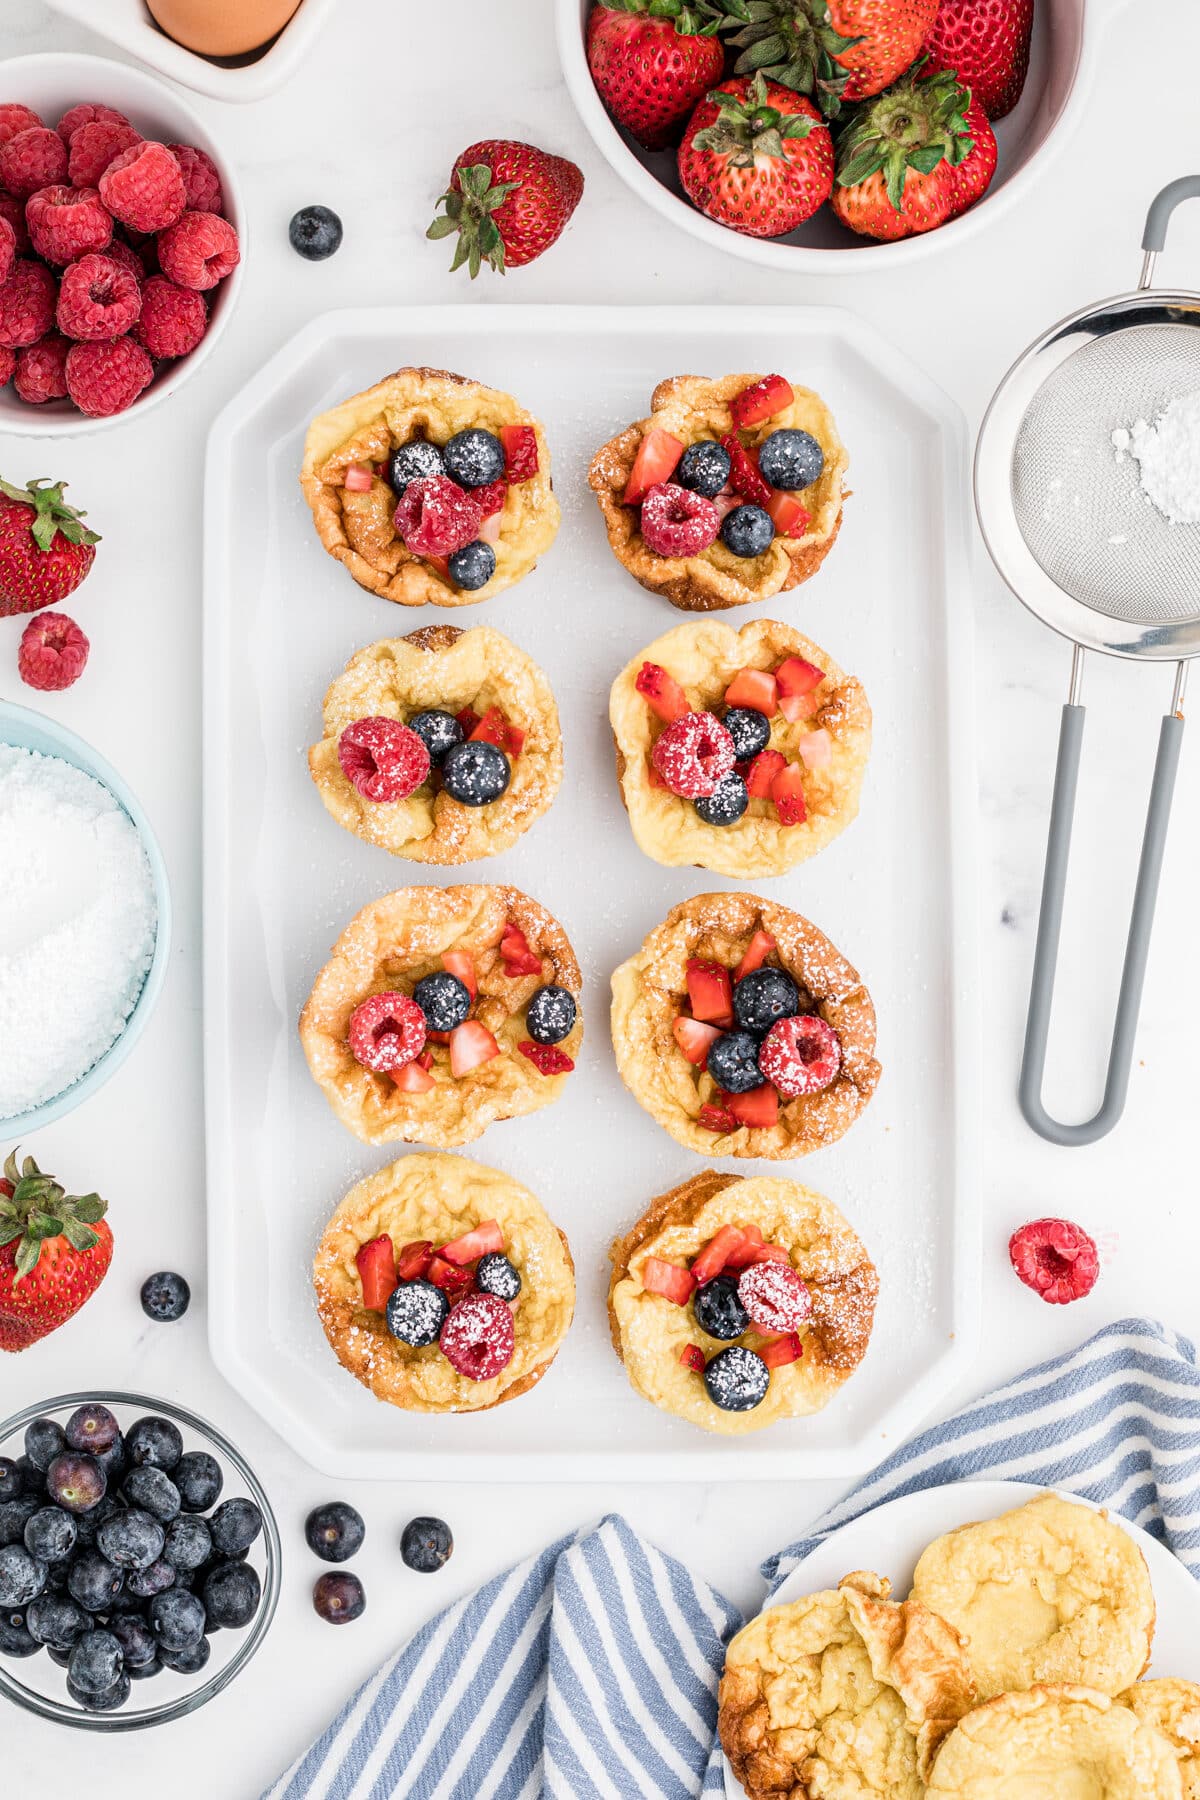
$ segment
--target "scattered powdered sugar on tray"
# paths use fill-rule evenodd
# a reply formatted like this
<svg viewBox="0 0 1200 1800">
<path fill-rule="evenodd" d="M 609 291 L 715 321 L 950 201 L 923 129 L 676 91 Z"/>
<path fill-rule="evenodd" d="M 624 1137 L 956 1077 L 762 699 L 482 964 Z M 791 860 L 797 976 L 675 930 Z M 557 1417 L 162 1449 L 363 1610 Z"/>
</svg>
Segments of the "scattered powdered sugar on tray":
<svg viewBox="0 0 1200 1800">
<path fill-rule="evenodd" d="M 1114 429 L 1110 436 L 1119 462 L 1130 456 L 1139 464 L 1139 484 L 1148 501 L 1172 524 L 1200 523 L 1200 391 L 1176 397 L 1150 423 L 1140 418 L 1129 428 Z"/>
<path fill-rule="evenodd" d="M 52 1099 L 88 1071 L 120 1035 L 140 993 L 153 956 L 157 919 L 152 872 L 136 827 L 105 786 L 62 759 L 0 743 L 0 1121 Z"/>
</svg>

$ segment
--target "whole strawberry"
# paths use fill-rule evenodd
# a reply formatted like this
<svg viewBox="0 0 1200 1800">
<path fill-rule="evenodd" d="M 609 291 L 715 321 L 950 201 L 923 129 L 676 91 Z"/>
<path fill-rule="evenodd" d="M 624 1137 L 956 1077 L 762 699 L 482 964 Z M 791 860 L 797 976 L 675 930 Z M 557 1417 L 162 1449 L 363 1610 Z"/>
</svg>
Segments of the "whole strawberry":
<svg viewBox="0 0 1200 1800">
<path fill-rule="evenodd" d="M 106 1203 L 96 1194 L 69 1196 L 53 1177 L 43 1174 L 30 1156 L 19 1167 L 15 1150 L 4 1163 L 4 1177 L 0 1179 L 0 1351 L 21 1351 L 63 1325 L 86 1303 L 102 1282 L 111 1262 L 114 1241 L 105 1219 Z"/>
<path fill-rule="evenodd" d="M 942 0 L 923 46 L 928 73 L 950 68 L 966 86 L 989 119 L 1003 118 L 1015 107 L 1021 95 L 1028 70 L 1035 0 Z"/>
<path fill-rule="evenodd" d="M 892 241 L 939 227 L 972 205 L 988 187 L 996 168 L 996 141 L 986 118 L 951 72 L 943 71 L 930 77 L 899 82 L 860 110 L 839 140 L 832 209 L 855 233 Z"/>
<path fill-rule="evenodd" d="M 774 237 L 786 234 L 813 215 L 830 195 L 834 170 L 834 152 L 829 132 L 811 101 L 756 74 L 753 80 L 734 79 L 712 93 L 694 110 L 678 154 L 679 175 L 685 191 L 698 209 L 716 221 L 750 236 Z"/>
<path fill-rule="evenodd" d="M 484 261 L 499 273 L 534 261 L 558 239 L 582 197 L 584 178 L 576 164 L 518 140 L 494 139 L 471 144 L 455 161 L 449 189 L 438 200 L 446 210 L 431 223 L 426 235 L 434 240 L 458 233 L 452 271 L 467 263 L 471 277 L 476 278 Z"/>
<path fill-rule="evenodd" d="M 715 34 L 721 17 L 700 0 L 598 0 L 589 13 L 586 31 L 587 62 L 596 88 L 609 113 L 646 149 L 659 149 L 676 142 L 693 107 L 722 76 L 725 65 L 725 49 Z"/>
<path fill-rule="evenodd" d="M 99 536 L 81 523 L 85 515 L 64 502 L 65 482 L 51 483 L 39 477 L 20 489 L 0 478 L 0 617 L 32 612 L 60 601 L 77 588 L 91 569 Z"/>
<path fill-rule="evenodd" d="M 937 14 L 939 0 L 723 0 L 728 16 L 746 23 L 729 41 L 742 52 L 734 68 L 739 75 L 759 71 L 785 86 L 812 96 L 827 117 L 836 117 L 842 103 L 879 94 L 912 64 Z"/>
</svg>

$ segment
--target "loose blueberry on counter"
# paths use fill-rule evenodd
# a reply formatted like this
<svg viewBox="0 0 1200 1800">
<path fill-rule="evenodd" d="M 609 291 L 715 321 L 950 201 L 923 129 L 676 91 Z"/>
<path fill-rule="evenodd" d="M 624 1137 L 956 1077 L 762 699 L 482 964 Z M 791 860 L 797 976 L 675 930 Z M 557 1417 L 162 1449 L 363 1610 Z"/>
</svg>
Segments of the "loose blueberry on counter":
<svg viewBox="0 0 1200 1800">
<path fill-rule="evenodd" d="M 436 445 L 424 439 L 414 439 L 392 452 L 389 460 L 388 483 L 399 498 L 413 481 L 440 475 L 445 472 L 442 452 Z"/>
<path fill-rule="evenodd" d="M 230 1561 L 215 1565 L 205 1576 L 201 1594 L 209 1628 L 216 1626 L 233 1629 L 243 1629 L 256 1614 L 261 1597 L 261 1587 L 258 1575 L 250 1563 Z"/>
<path fill-rule="evenodd" d="M 0 1654 L 12 1657 L 21 1658 L 36 1654 L 41 1647 L 41 1641 L 32 1635 L 28 1628 L 27 1614 L 19 1608 L 0 1608 Z"/>
<path fill-rule="evenodd" d="M 305 1539 L 312 1552 L 327 1563 L 340 1563 L 348 1560 L 360 1549 L 365 1537 L 365 1524 L 360 1514 L 347 1503 L 336 1501 L 313 1508 L 305 1521 Z"/>
<path fill-rule="evenodd" d="M 22 1480 L 21 1471 L 16 1461 L 6 1457 L 0 1457 L 0 1504 L 8 1503 L 18 1498 L 22 1491 Z"/>
<path fill-rule="evenodd" d="M 327 1622 L 335 1625 L 353 1621 L 362 1615 L 366 1605 L 365 1593 L 359 1579 L 350 1572 L 326 1573 L 319 1577 L 313 1588 L 313 1606 L 319 1617 Z"/>
<path fill-rule="evenodd" d="M 436 1341 L 451 1307 L 445 1292 L 427 1279 L 418 1278 L 399 1283 L 389 1298 L 386 1307 L 386 1321 L 391 1335 L 412 1348 L 424 1347 Z"/>
<path fill-rule="evenodd" d="M 454 715 L 439 709 L 429 709 L 415 715 L 407 721 L 409 726 L 424 741 L 433 766 L 440 766 L 448 752 L 464 741 L 465 733 L 462 724 Z"/>
<path fill-rule="evenodd" d="M 292 248 L 305 259 L 314 261 L 325 260 L 339 249 L 343 236 L 342 222 L 336 213 L 324 205 L 311 205 L 298 210 L 289 221 L 289 238 Z"/>
<path fill-rule="evenodd" d="M 127 1576 L 126 1591 L 128 1595 L 140 1601 L 152 1598 L 155 1594 L 165 1591 L 176 1584 L 177 1572 L 173 1564 L 166 1559 L 166 1549 L 164 1545 L 163 1556 L 144 1569 L 134 1570 Z"/>
<path fill-rule="evenodd" d="M 151 1414 L 137 1420 L 126 1435 L 125 1442 L 130 1461 L 135 1465 L 149 1464 L 170 1473 L 178 1463 L 182 1454 L 182 1437 L 177 1427 L 172 1422 Z"/>
<path fill-rule="evenodd" d="M 98 1403 L 87 1403 L 77 1408 L 68 1419 L 64 1433 L 66 1446 L 75 1451 L 86 1452 L 98 1457 L 102 1453 L 110 1452 L 122 1439 L 117 1419 L 107 1407 Z"/>
<path fill-rule="evenodd" d="M 724 1341 L 736 1339 L 750 1328 L 750 1316 L 738 1296 L 736 1278 L 719 1274 L 696 1291 L 693 1301 L 693 1309 L 697 1323 L 711 1337 Z"/>
<path fill-rule="evenodd" d="M 778 489 L 795 491 L 805 489 L 818 479 L 824 469 L 824 456 L 820 443 L 807 432 L 800 429 L 787 428 L 774 431 L 763 441 L 759 451 L 759 471 L 769 484 Z"/>
<path fill-rule="evenodd" d="M 759 1039 L 749 1031 L 731 1031 L 715 1039 L 709 1047 L 706 1066 L 714 1081 L 728 1093 L 736 1094 L 747 1093 L 762 1085 L 764 1080 L 758 1065 Z"/>
<path fill-rule="evenodd" d="M 67 1451 L 55 1458 L 47 1472 L 47 1494 L 54 1503 L 75 1514 L 83 1514 L 98 1506 L 105 1497 L 107 1490 L 107 1479 L 98 1461 L 87 1454 Z"/>
<path fill-rule="evenodd" d="M 721 537 L 726 546 L 733 554 L 743 558 L 750 558 L 763 554 L 770 546 L 774 537 L 774 526 L 769 514 L 762 508 L 755 505 L 743 504 L 730 511 L 721 522 Z"/>
<path fill-rule="evenodd" d="M 569 1036 L 576 1023 L 577 1011 L 576 1001 L 569 991 L 555 984 L 548 984 L 538 989 L 531 998 L 526 1009 L 526 1027 L 531 1038 L 537 1043 L 550 1045 L 559 1043 Z"/>
<path fill-rule="evenodd" d="M 414 987 L 413 998 L 425 1016 L 429 1029 L 444 1032 L 450 1032 L 467 1019 L 471 1008 L 471 995 L 465 984 L 451 973 L 439 971 L 422 978 Z"/>
<path fill-rule="evenodd" d="M 473 489 L 487 486 L 502 478 L 505 473 L 504 451 L 500 439 L 482 428 L 469 428 L 455 434 L 445 445 L 443 453 L 445 472 L 463 489 Z"/>
<path fill-rule="evenodd" d="M 733 1345 L 714 1356 L 707 1364 L 704 1373 L 704 1381 L 709 1398 L 720 1409 L 734 1412 L 750 1411 L 761 1403 L 768 1390 L 771 1372 L 758 1355 L 744 1346 Z"/>
<path fill-rule="evenodd" d="M 88 1613 L 107 1613 L 111 1605 L 122 1593 L 125 1579 L 123 1571 L 117 1568 L 96 1550 L 84 1550 L 76 1556 L 68 1574 L 68 1593 Z"/>
<path fill-rule="evenodd" d="M 441 1569 L 452 1554 L 454 1545 L 451 1530 L 444 1520 L 434 1517 L 422 1516 L 413 1519 L 404 1528 L 401 1538 L 401 1555 L 405 1565 L 416 1572 L 431 1573 Z"/>
<path fill-rule="evenodd" d="M 484 1254 L 477 1265 L 475 1275 L 475 1284 L 479 1291 L 491 1294 L 505 1301 L 515 1301 L 521 1290 L 521 1276 L 506 1256 L 498 1252 Z"/>
<path fill-rule="evenodd" d="M 485 740 L 463 742 L 448 753 L 440 766 L 445 791 L 462 804 L 473 807 L 483 806 L 496 800 L 507 790 L 511 777 L 508 759 L 497 746 Z"/>
<path fill-rule="evenodd" d="M 160 1557 L 166 1537 L 162 1524 L 148 1513 L 133 1507 L 116 1513 L 101 1526 L 97 1535 L 97 1547 L 102 1555 L 116 1567 L 127 1570 L 145 1570 Z"/>
<path fill-rule="evenodd" d="M 26 1523 L 24 1534 L 24 1545 L 29 1554 L 37 1560 L 47 1564 L 66 1561 L 75 1549 L 78 1533 L 77 1521 L 68 1513 L 55 1506 L 39 1508 Z"/>
<path fill-rule="evenodd" d="M 211 1652 L 211 1645 L 207 1636 L 201 1636 L 197 1643 L 180 1651 L 172 1651 L 161 1645 L 158 1652 L 161 1665 L 181 1674 L 192 1675 L 201 1672 L 208 1662 Z"/>
<path fill-rule="evenodd" d="M 149 1624 L 159 1642 L 161 1656 L 164 1651 L 173 1653 L 193 1648 L 203 1636 L 206 1616 L 203 1602 L 194 1594 L 175 1586 L 153 1597 L 149 1604 L 147 1616 Z"/>
<path fill-rule="evenodd" d="M 731 457 L 723 446 L 712 440 L 703 440 L 687 447 L 675 469 L 672 479 L 679 485 L 709 498 L 714 498 L 727 484 L 731 469 Z"/>
<path fill-rule="evenodd" d="M 249 1499 L 237 1498 L 224 1502 L 213 1514 L 209 1523 L 214 1548 L 224 1557 L 236 1556 L 250 1548 L 262 1531 L 262 1515 L 257 1505 Z"/>
<path fill-rule="evenodd" d="M 71 1652 L 68 1666 L 69 1685 L 79 1698 L 103 1695 L 114 1687 L 123 1671 L 124 1660 L 120 1641 L 114 1633 L 105 1629 L 96 1629 L 79 1640 Z"/>
<path fill-rule="evenodd" d="M 47 1471 L 50 1465 L 67 1448 L 64 1429 L 57 1421 L 43 1417 L 35 1420 L 27 1427 L 24 1436 L 25 1454 L 33 1465 L 43 1473 Z"/>
<path fill-rule="evenodd" d="M 192 1514 L 184 1514 L 167 1525 L 163 1553 L 163 1560 L 179 1574 L 185 1574 L 201 1567 L 211 1556 L 213 1551 L 212 1536 L 207 1522 Z"/>
<path fill-rule="evenodd" d="M 25 1616 L 26 1628 L 38 1643 L 61 1652 L 69 1652 L 80 1639 L 94 1629 L 92 1616 L 68 1596 L 45 1593 L 29 1603 Z"/>
<path fill-rule="evenodd" d="M 795 1016 L 800 1010 L 799 990 L 794 980 L 785 971 L 772 967 L 761 967 L 748 973 L 733 988 L 733 1005 L 737 1023 L 746 1031 L 763 1034 L 780 1019 Z"/>
<path fill-rule="evenodd" d="M 770 722 L 766 715 L 753 708 L 730 708 L 724 714 L 722 722 L 733 738 L 737 761 L 749 761 L 768 746 L 770 739 Z"/>
<path fill-rule="evenodd" d="M 483 540 L 474 540 L 448 557 L 447 564 L 451 579 L 456 587 L 464 591 L 474 591 L 484 587 L 495 572 L 496 559 L 493 547 Z"/>
<path fill-rule="evenodd" d="M 174 1322 L 182 1318 L 188 1310 L 191 1298 L 189 1285 L 183 1277 L 171 1271 L 160 1271 L 149 1277 L 142 1286 L 140 1296 L 142 1308 L 146 1315 L 157 1322 Z"/>
<path fill-rule="evenodd" d="M 190 1513 L 204 1512 L 214 1505 L 219 1498 L 224 1483 L 219 1465 L 214 1457 L 203 1451 L 189 1451 L 182 1456 L 172 1473 L 172 1478 L 180 1493 L 183 1510 Z"/>
<path fill-rule="evenodd" d="M 24 1528 L 30 1517 L 34 1515 L 42 1503 L 40 1497 L 32 1494 L 24 1494 L 16 1499 L 0 1505 L 0 1549 L 6 1545 L 23 1543 Z"/>
<path fill-rule="evenodd" d="M 745 781 L 736 771 L 731 771 L 720 779 L 712 795 L 697 798 L 693 803 L 697 814 L 708 824 L 717 827 L 733 825 L 745 815 L 749 804 L 749 796 Z"/>
</svg>

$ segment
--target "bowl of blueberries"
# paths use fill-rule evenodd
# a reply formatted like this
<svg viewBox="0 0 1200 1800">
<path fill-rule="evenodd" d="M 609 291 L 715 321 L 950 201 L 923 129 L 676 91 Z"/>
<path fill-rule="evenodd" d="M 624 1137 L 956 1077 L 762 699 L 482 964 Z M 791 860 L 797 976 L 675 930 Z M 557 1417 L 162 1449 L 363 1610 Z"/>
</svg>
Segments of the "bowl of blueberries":
<svg viewBox="0 0 1200 1800">
<path fill-rule="evenodd" d="M 70 1394 L 25 1409 L 0 1425 L 0 1693 L 30 1711 L 61 1724 L 105 1731 L 140 1729 L 189 1714 L 227 1687 L 253 1656 L 270 1626 L 278 1600 L 281 1550 L 278 1528 L 262 1485 L 237 1449 L 205 1421 L 167 1402 L 133 1394 Z"/>
</svg>

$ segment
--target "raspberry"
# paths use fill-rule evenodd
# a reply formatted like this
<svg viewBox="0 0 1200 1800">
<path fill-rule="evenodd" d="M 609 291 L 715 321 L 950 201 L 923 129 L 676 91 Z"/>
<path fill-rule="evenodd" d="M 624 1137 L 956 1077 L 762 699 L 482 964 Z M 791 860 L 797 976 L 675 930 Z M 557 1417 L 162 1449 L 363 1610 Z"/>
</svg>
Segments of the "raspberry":
<svg viewBox="0 0 1200 1800">
<path fill-rule="evenodd" d="M 59 330 L 73 339 L 87 341 L 117 338 L 127 333 L 139 317 L 141 306 L 141 289 L 133 274 L 108 257 L 93 254 L 85 256 L 64 271 L 58 296 L 57 319 Z"/>
<path fill-rule="evenodd" d="M 518 1049 L 542 1074 L 548 1076 L 572 1071 L 576 1067 L 573 1059 L 555 1046 L 536 1043 L 531 1040 L 526 1040 L 518 1042 Z"/>
<path fill-rule="evenodd" d="M 104 253 L 107 257 L 132 274 L 140 286 L 146 281 L 146 269 L 141 256 L 138 251 L 122 239 L 114 236 Z"/>
<path fill-rule="evenodd" d="M 184 212 L 187 188 L 179 164 L 166 146 L 152 140 L 130 146 L 112 159 L 98 183 L 102 200 L 116 218 L 136 231 L 157 232 L 174 224 Z"/>
<path fill-rule="evenodd" d="M 453 1306 L 439 1333 L 439 1345 L 444 1355 L 458 1373 L 473 1381 L 483 1381 L 497 1377 L 512 1360 L 515 1347 L 515 1336 L 512 1312 L 508 1304 L 497 1296 L 484 1292 L 476 1292 L 467 1295 Z"/>
<path fill-rule="evenodd" d="M 98 119 L 75 129 L 71 139 L 69 157 L 69 178 L 76 187 L 94 187 L 117 155 L 141 142 L 141 135 L 130 124 Z"/>
<path fill-rule="evenodd" d="M 40 189 L 30 196 L 26 204 L 26 216 L 33 252 L 54 264 L 68 264 L 87 254 L 105 250 L 112 239 L 113 222 L 95 189 L 77 189 L 61 184 Z"/>
<path fill-rule="evenodd" d="M 114 339 L 73 344 L 67 358 L 66 373 L 68 392 L 75 405 L 89 417 L 108 417 L 130 407 L 153 378 L 153 364 L 145 349 L 128 336 Z"/>
<path fill-rule="evenodd" d="M 738 1298 L 755 1325 L 766 1331 L 789 1332 L 798 1330 L 810 1317 L 813 1308 L 808 1286 L 789 1264 L 776 1261 L 764 1261 L 745 1269 L 738 1278 L 737 1287 Z"/>
<path fill-rule="evenodd" d="M 44 610 L 30 619 L 21 636 L 18 652 L 18 670 L 21 678 L 27 685 L 42 691 L 58 691 L 70 687 L 83 672 L 89 653 L 89 640 L 75 622 L 66 615 Z"/>
<path fill-rule="evenodd" d="M 164 232 L 158 240 L 159 263 L 163 273 L 181 285 L 206 291 L 231 273 L 240 259 L 237 233 L 229 223 L 212 212 L 185 211 L 177 223 Z"/>
<path fill-rule="evenodd" d="M 642 536 L 648 548 L 656 554 L 671 557 L 685 557 L 699 554 L 715 542 L 719 533 L 721 515 L 710 499 L 669 481 L 651 486 L 643 500 L 640 522 Z"/>
<path fill-rule="evenodd" d="M 102 104 L 82 103 L 69 109 L 58 122 L 56 129 L 66 145 L 70 147 L 74 135 L 82 126 L 99 121 L 129 126 L 129 121 L 126 116 L 115 109 Z"/>
<path fill-rule="evenodd" d="M 0 182 L 7 192 L 24 199 L 41 187 L 66 181 L 68 172 L 67 150 L 57 132 L 41 124 L 20 130 L 0 144 Z"/>
<path fill-rule="evenodd" d="M 25 217 L 24 203 L 14 196 L 0 192 L 0 217 L 4 218 L 14 232 L 18 254 L 22 254 L 29 249 L 29 237 Z"/>
<path fill-rule="evenodd" d="M 16 364 L 16 352 L 4 346 L 0 346 L 0 387 L 5 386 L 12 379 Z"/>
<path fill-rule="evenodd" d="M 674 720 L 655 741 L 651 754 L 652 764 L 672 793 L 691 799 L 711 796 L 722 778 L 733 770 L 736 756 L 733 738 L 723 723 L 710 712 L 689 712 Z"/>
<path fill-rule="evenodd" d="M 0 345 L 17 348 L 34 343 L 52 328 L 57 294 L 57 283 L 51 271 L 41 264 L 26 258 L 18 258 L 5 282 L 0 285 Z"/>
<path fill-rule="evenodd" d="M 203 296 L 195 290 L 182 288 L 159 274 L 147 280 L 142 292 L 142 309 L 134 334 L 154 358 L 181 357 L 192 351 L 205 335 L 208 323 L 207 309 Z"/>
<path fill-rule="evenodd" d="M 17 243 L 15 230 L 6 218 L 0 215 L 0 284 L 7 280 L 16 258 Z"/>
<path fill-rule="evenodd" d="M 1021 1281 L 1050 1304 L 1067 1304 L 1086 1296 L 1095 1285 L 1099 1272 L 1099 1258 L 1095 1241 L 1076 1224 L 1062 1219 L 1046 1218 L 1026 1224 L 1011 1236 L 1009 1250 L 1012 1267 Z"/>
<path fill-rule="evenodd" d="M 446 475 L 434 475 L 410 482 L 395 509 L 393 525 L 407 548 L 415 556 L 449 556 L 477 537 L 483 514 L 477 491 L 466 491 Z"/>
<path fill-rule="evenodd" d="M 821 1092 L 833 1082 L 841 1066 L 841 1042 L 836 1032 L 817 1015 L 800 1015 L 778 1020 L 766 1034 L 759 1052 L 759 1069 L 785 1099 Z"/>
<path fill-rule="evenodd" d="M 25 105 L 18 103 L 8 103 L 0 106 L 0 145 L 18 132 L 31 127 L 40 126 L 44 123 L 38 115 Z"/>
<path fill-rule="evenodd" d="M 187 209 L 223 215 L 223 196 L 219 174 L 211 158 L 201 149 L 191 146 L 175 144 L 169 147 L 179 165 L 185 181 Z"/>
<path fill-rule="evenodd" d="M 361 797 L 373 802 L 396 802 L 407 798 L 428 779 L 431 765 L 429 750 L 421 737 L 408 726 L 387 717 L 376 716 L 356 720 L 341 732 L 338 742 L 338 760 L 343 773 Z"/>
<path fill-rule="evenodd" d="M 69 340 L 56 333 L 51 333 L 34 344 L 16 352 L 15 388 L 20 398 L 28 404 L 40 404 L 50 400 L 67 397 L 67 389 L 65 365 L 70 346 Z"/>
<path fill-rule="evenodd" d="M 427 1035 L 426 1019 L 419 1005 L 403 993 L 389 992 L 374 995 L 360 1003 L 351 1016 L 347 1035 L 349 1051 L 360 1065 L 375 1072 L 386 1074 L 401 1068 L 415 1059 L 424 1047 Z"/>
</svg>

